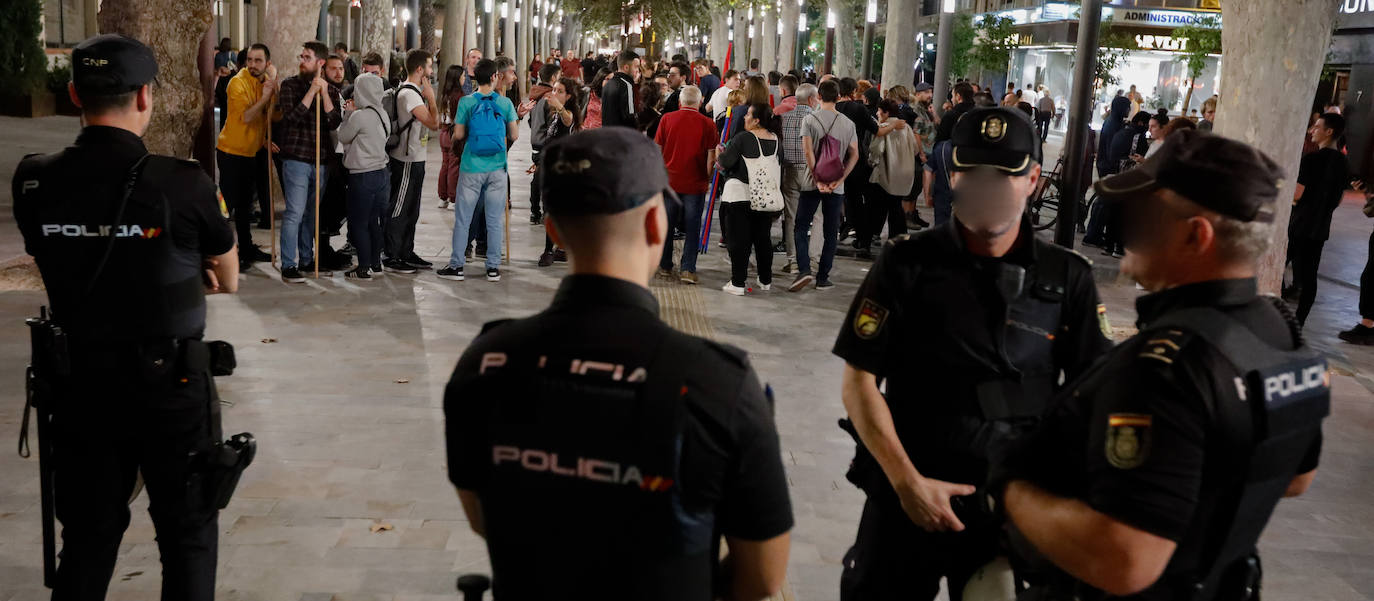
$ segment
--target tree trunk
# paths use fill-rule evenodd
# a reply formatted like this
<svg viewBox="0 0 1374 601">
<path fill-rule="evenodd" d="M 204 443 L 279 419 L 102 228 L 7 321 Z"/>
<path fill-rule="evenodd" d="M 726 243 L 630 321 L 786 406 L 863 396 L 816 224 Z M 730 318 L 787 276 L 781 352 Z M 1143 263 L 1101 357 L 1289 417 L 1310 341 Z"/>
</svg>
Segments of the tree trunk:
<svg viewBox="0 0 1374 601">
<path fill-rule="evenodd" d="M 217 134 L 214 117 L 214 88 L 217 77 L 214 62 L 217 40 L 214 32 L 207 29 L 202 38 L 196 61 L 204 103 L 191 157 L 199 162 L 202 168 L 212 180 L 215 179 L 216 166 L 215 149 Z"/>
<path fill-rule="evenodd" d="M 497 46 L 496 42 L 500 34 L 498 30 L 499 25 L 498 20 L 498 8 L 493 0 L 492 11 L 486 12 L 485 2 L 479 9 L 483 19 L 482 30 L 482 34 L 484 41 L 484 58 L 495 59 L 497 51 Z"/>
<path fill-rule="evenodd" d="M 420 47 L 433 55 L 438 49 L 438 45 L 435 34 L 436 24 L 436 18 L 434 0 L 420 0 L 419 17 L 418 24 L 420 32 Z"/>
<path fill-rule="evenodd" d="M 1188 82 L 1188 89 L 1185 95 L 1181 116 L 1187 116 L 1190 107 L 1192 95 L 1196 84 L 1196 78 L 1190 78 Z"/>
<path fill-rule="evenodd" d="M 529 67 L 532 61 L 533 54 L 532 50 L 531 35 L 532 0 L 521 0 L 519 8 L 520 19 L 517 29 L 517 45 L 521 62 L 516 64 L 518 77 L 520 95 L 522 99 L 528 97 L 529 87 Z"/>
<path fill-rule="evenodd" d="M 158 85 L 154 93 L 155 109 L 152 114 L 152 120 L 143 140 L 150 152 L 184 158 L 190 157 L 195 136 L 202 121 L 206 98 L 197 61 L 202 39 L 210 27 L 212 18 L 211 4 L 202 0 L 140 0 L 136 2 L 106 2 L 99 14 L 100 31 L 106 33 L 120 33 L 142 41 L 151 48 L 159 66 Z"/>
<path fill-rule="evenodd" d="M 304 43 L 315 39 L 316 30 L 319 20 L 319 6 L 312 3 L 289 0 L 272 0 L 266 5 L 269 27 L 259 34 L 274 56 L 279 79 L 297 75 L 299 68 L 299 62 L 296 58 Z M 389 26 L 389 14 L 386 21 Z"/>
<path fill-rule="evenodd" d="M 1225 56 L 1222 65 L 1222 89 L 1227 90 L 1220 97 L 1215 128 L 1217 134 L 1245 142 L 1269 154 L 1282 168 L 1286 176 L 1279 191 L 1275 235 L 1269 251 L 1261 260 L 1258 271 L 1261 292 L 1276 293 L 1280 290 L 1285 261 L 1289 215 L 1287 199 L 1293 198 L 1304 133 L 1322 66 L 1325 60 L 1340 0 L 1285 0 L 1281 2 L 1223 2 L 1223 19 L 1226 25 L 1222 33 Z M 1258 89 L 1281 89 L 1285 94 L 1262 101 L 1243 92 Z"/>
<path fill-rule="evenodd" d="M 478 47 L 477 24 L 477 2 L 480 0 L 462 0 L 464 8 L 464 34 L 462 47 L 463 57 L 462 59 L 455 57 L 455 61 L 459 60 L 465 60 L 466 53 L 469 49 Z"/>
<path fill-rule="evenodd" d="M 734 48 L 731 59 L 732 64 L 727 67 L 742 72 L 747 68 L 748 62 L 747 58 L 749 46 L 748 29 L 748 19 L 747 8 L 742 4 L 734 9 L 733 26 Z"/>
<path fill-rule="evenodd" d="M 728 31 L 730 24 L 728 9 L 728 5 L 721 1 L 717 1 L 711 15 L 711 24 L 709 57 L 721 70 L 722 74 L 731 67 L 724 64 L 729 43 L 728 36 Z"/>
<path fill-rule="evenodd" d="M 511 58 L 514 62 L 518 72 L 520 69 L 520 61 L 521 57 L 518 56 L 515 34 L 516 30 L 514 20 L 515 4 L 515 0 L 506 0 L 507 8 L 506 18 L 502 19 L 502 41 L 500 47 L 505 56 Z M 496 9 L 499 10 L 499 3 Z"/>
<path fill-rule="evenodd" d="M 852 13 L 846 0 L 827 0 L 828 10 L 833 12 L 836 17 L 835 47 L 832 72 L 841 77 L 858 77 L 857 68 L 855 64 L 855 50 L 857 46 Z"/>
<path fill-rule="evenodd" d="M 761 17 L 761 30 L 762 42 L 760 60 L 761 58 L 761 69 L 765 74 L 778 69 L 777 53 L 778 15 L 777 10 L 764 10 Z M 765 3 L 765 7 L 770 6 Z"/>
<path fill-rule="evenodd" d="M 900 84 L 911 88 L 914 82 L 913 68 L 919 52 L 916 39 L 915 17 L 919 4 L 918 0 L 888 0 L 887 11 L 886 37 L 884 47 L 881 80 L 884 90 Z"/>
<path fill-rule="evenodd" d="M 796 3 L 791 0 L 781 0 L 782 7 L 781 12 L 782 26 L 779 46 L 777 50 L 777 59 L 778 70 L 785 73 L 795 68 L 800 68 L 796 63 L 796 44 L 799 43 L 797 29 L 800 11 Z"/>
<path fill-rule="evenodd" d="M 389 72 L 392 49 L 392 34 L 393 30 L 391 24 L 393 4 L 391 0 L 366 0 L 362 3 L 363 27 L 360 38 L 362 47 L 361 51 L 364 55 L 370 52 L 376 52 L 381 56 L 388 66 L 385 72 Z M 275 3 L 280 3 L 285 0 L 271 0 Z"/>
<path fill-rule="evenodd" d="M 444 12 L 444 33 L 442 37 L 440 55 L 442 62 L 439 66 L 439 90 L 443 90 L 445 85 L 444 78 L 450 65 L 462 65 L 465 53 L 463 45 L 464 41 L 463 37 L 465 29 L 464 17 L 466 4 L 472 0 L 446 0 Z"/>
</svg>

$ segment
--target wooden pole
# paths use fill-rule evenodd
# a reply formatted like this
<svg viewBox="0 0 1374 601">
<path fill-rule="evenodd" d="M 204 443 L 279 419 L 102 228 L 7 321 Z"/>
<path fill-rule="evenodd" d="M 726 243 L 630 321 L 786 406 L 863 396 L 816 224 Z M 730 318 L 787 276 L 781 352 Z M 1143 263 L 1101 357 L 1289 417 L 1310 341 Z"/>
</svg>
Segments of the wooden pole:
<svg viewBox="0 0 1374 601">
<path fill-rule="evenodd" d="M 267 121 L 268 181 L 268 213 L 270 228 L 272 261 L 275 266 L 278 258 L 278 239 L 275 226 L 276 192 L 276 180 L 275 165 L 272 155 L 272 116 L 269 110 Z M 268 103 L 274 108 L 276 103 L 275 98 Z"/>
<path fill-rule="evenodd" d="M 317 94 L 315 101 L 315 144 L 314 173 L 315 208 L 314 215 L 314 278 L 319 279 L 319 266 L 321 259 L 319 251 L 320 182 L 319 172 L 320 168 L 320 140 L 321 128 L 320 124 L 321 114 L 322 94 Z"/>
<path fill-rule="evenodd" d="M 509 222 L 511 204 L 508 187 L 508 198 L 505 207 L 505 225 L 504 223 L 505 233 L 504 239 L 505 253 L 504 264 L 509 265 L 511 260 L 510 247 L 510 220 Z"/>
</svg>

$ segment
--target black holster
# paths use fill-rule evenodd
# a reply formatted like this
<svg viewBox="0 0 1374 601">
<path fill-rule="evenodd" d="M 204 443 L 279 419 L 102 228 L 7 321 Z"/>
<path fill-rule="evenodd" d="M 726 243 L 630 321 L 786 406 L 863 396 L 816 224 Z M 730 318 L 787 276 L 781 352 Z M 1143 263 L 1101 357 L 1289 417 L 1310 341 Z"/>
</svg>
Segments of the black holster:
<svg viewBox="0 0 1374 601">
<path fill-rule="evenodd" d="M 855 454 L 846 473 L 846 479 L 871 497 L 878 495 L 886 491 L 890 494 L 891 487 L 879 464 L 864 445 L 852 421 L 847 418 L 839 418 L 838 423 L 839 427 L 850 435 L 856 443 Z"/>
<path fill-rule="evenodd" d="M 231 499 L 243 472 L 253 462 L 257 447 L 255 439 L 250 433 L 239 433 L 224 441 L 221 427 L 219 398 L 212 376 L 231 375 L 237 366 L 232 344 L 221 341 L 182 340 L 180 367 L 182 374 L 201 373 L 206 374 L 209 407 L 210 435 L 208 447 L 191 452 L 187 486 L 188 501 L 191 507 L 213 510 L 225 509 Z"/>
</svg>

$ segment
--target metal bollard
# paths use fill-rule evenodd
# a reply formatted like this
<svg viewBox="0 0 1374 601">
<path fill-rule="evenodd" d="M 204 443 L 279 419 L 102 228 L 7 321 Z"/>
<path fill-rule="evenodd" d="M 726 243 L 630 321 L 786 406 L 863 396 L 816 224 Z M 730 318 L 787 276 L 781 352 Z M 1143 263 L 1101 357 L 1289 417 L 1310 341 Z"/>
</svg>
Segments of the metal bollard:
<svg viewBox="0 0 1374 601">
<path fill-rule="evenodd" d="M 458 577 L 457 582 L 457 589 L 463 596 L 463 601 L 482 601 L 484 594 L 491 586 L 491 581 L 489 577 L 479 574 L 466 574 Z"/>
</svg>

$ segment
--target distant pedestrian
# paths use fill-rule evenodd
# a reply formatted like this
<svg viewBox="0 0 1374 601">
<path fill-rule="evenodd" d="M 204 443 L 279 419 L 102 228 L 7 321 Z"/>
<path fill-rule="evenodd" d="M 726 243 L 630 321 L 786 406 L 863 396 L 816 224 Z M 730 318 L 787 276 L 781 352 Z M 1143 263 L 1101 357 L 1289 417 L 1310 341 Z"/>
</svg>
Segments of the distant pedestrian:
<svg viewBox="0 0 1374 601">
<path fill-rule="evenodd" d="M 352 109 L 338 131 L 339 143 L 346 145 L 342 164 L 348 171 L 348 226 L 349 240 L 356 252 L 357 267 L 345 274 L 349 278 L 366 280 L 382 272 L 381 255 L 384 242 L 382 224 L 390 196 L 390 176 L 387 168 L 389 161 L 385 146 L 391 124 L 381 103 L 384 92 L 382 78 L 372 73 L 362 73 L 355 79 Z"/>
<path fill-rule="evenodd" d="M 696 269 L 705 197 L 709 189 L 711 167 L 715 161 L 714 155 L 719 139 L 714 123 L 698 111 L 702 100 L 701 90 L 687 84 L 679 93 L 681 107 L 675 111 L 662 116 L 654 138 L 663 155 L 670 185 L 681 201 L 680 207 L 668 207 L 669 224 L 685 234 L 678 279 L 685 284 L 698 284 Z M 658 277 L 669 278 L 673 276 L 673 245 L 666 244 L 659 264 Z"/>
<path fill-rule="evenodd" d="M 1316 298 L 1318 271 L 1324 244 L 1329 237 L 1333 212 L 1340 204 L 1343 194 L 1349 183 L 1349 169 L 1346 157 L 1336 146 L 1345 130 L 1345 118 L 1335 113 L 1325 113 L 1309 131 L 1309 135 L 1319 146 L 1318 150 L 1303 157 L 1299 169 L 1293 207 L 1288 229 L 1289 238 L 1288 257 L 1293 266 L 1294 286 L 1297 290 L 1297 305 L 1296 316 L 1300 324 L 1304 325 Z"/>
<path fill-rule="evenodd" d="M 1049 131 L 1051 119 L 1055 116 L 1056 110 L 1055 104 L 1048 88 L 1041 86 L 1039 93 L 1039 98 L 1037 104 L 1036 123 L 1037 129 L 1042 141 L 1047 139 Z"/>
<path fill-rule="evenodd" d="M 738 296 L 745 295 L 750 251 L 753 251 L 759 289 L 765 291 L 771 290 L 773 245 L 770 234 L 774 214 L 782 211 L 784 205 L 780 187 L 781 171 L 778 158 L 777 121 L 766 101 L 749 104 L 743 117 L 746 130 L 731 138 L 720 152 L 718 160 L 725 183 L 721 195 L 721 220 L 730 222 L 731 235 L 728 245 L 732 279 L 721 288 L 727 293 Z"/>
<path fill-rule="evenodd" d="M 493 87 L 497 63 L 485 59 L 478 63 L 475 73 L 475 80 L 479 87 L 474 94 L 466 96 L 459 102 L 454 119 L 454 137 L 466 140 L 461 160 L 457 205 L 455 212 L 452 252 L 448 266 L 436 272 L 439 278 L 462 282 L 469 228 L 483 226 L 471 223 L 478 202 L 484 207 L 488 245 L 485 260 L 487 281 L 499 282 L 506 207 L 508 201 L 507 148 L 518 136 L 517 117 L 514 104 Z"/>
</svg>

